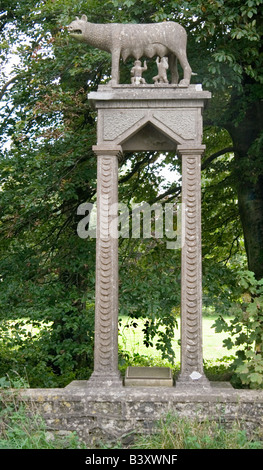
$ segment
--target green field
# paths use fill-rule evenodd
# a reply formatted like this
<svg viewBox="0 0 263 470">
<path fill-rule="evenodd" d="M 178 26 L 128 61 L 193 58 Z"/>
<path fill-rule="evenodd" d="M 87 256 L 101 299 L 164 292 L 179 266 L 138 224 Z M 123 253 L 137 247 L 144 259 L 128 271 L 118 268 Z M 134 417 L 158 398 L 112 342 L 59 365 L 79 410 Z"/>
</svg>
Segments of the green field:
<svg viewBox="0 0 263 470">
<path fill-rule="evenodd" d="M 128 317 L 122 317 L 122 320 L 119 337 L 119 343 L 123 348 L 131 354 L 138 354 L 157 358 L 161 358 L 161 352 L 152 347 L 147 348 L 143 343 L 143 334 L 142 330 L 143 326 L 143 319 L 136 320 L 137 326 L 136 328 L 130 327 L 125 327 L 128 323 Z M 220 359 L 226 356 L 234 355 L 235 351 L 234 348 L 230 350 L 223 346 L 223 341 L 227 336 L 226 332 L 219 333 L 215 333 L 215 331 L 212 327 L 216 318 L 212 316 L 203 317 L 203 354 L 204 360 L 208 360 L 211 361 Z M 178 330 L 176 327 L 174 336 L 173 347 L 176 357 L 175 362 L 180 362 L 180 348 L 178 341 L 180 338 L 180 321 L 178 318 Z"/>
</svg>

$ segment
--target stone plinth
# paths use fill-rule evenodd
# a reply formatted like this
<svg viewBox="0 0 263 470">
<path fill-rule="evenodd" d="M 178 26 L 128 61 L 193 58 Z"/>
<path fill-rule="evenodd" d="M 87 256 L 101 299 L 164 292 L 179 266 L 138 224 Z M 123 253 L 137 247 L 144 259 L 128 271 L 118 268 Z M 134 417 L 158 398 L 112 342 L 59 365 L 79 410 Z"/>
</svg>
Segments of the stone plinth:
<svg viewBox="0 0 263 470">
<path fill-rule="evenodd" d="M 151 150 L 162 151 L 176 151 L 178 145 L 200 146 L 203 132 L 202 121 L 202 113 L 206 100 L 211 97 L 211 93 L 202 90 L 200 85 L 191 85 L 187 88 L 171 85 L 156 86 L 152 85 L 141 85 L 136 87 L 129 85 L 120 85 L 115 87 L 99 86 L 97 92 L 91 92 L 87 97 L 93 101 L 98 113 L 97 134 L 98 144 L 121 145 L 123 151 L 147 151 Z"/>
<path fill-rule="evenodd" d="M 153 386 L 169 387 L 173 386 L 173 378 L 171 369 L 167 367 L 131 367 L 131 366 L 127 368 L 125 375 L 124 385 L 131 387 L 137 386 L 142 387 L 155 387 Z"/>
</svg>

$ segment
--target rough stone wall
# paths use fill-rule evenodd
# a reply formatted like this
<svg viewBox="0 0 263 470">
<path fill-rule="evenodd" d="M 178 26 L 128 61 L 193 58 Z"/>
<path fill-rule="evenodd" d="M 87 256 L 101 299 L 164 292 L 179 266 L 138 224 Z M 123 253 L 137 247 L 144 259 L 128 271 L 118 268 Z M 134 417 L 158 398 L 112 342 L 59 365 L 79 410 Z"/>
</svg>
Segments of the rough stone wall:
<svg viewBox="0 0 263 470">
<path fill-rule="evenodd" d="M 65 389 L 29 389 L 21 392 L 21 399 L 29 403 L 29 409 L 42 415 L 47 425 L 48 430 L 54 433 L 65 434 L 71 431 L 75 431 L 88 447 L 93 448 L 99 440 L 113 441 L 121 440 L 125 443 L 129 437 L 130 433 L 153 432 L 157 420 L 166 415 L 168 411 L 186 417 L 204 419 L 218 420 L 230 427 L 233 421 L 238 419 L 244 428 L 251 430 L 262 427 L 263 423 L 263 391 L 236 390 L 229 388 L 213 388 L 211 393 L 196 394 L 192 391 L 178 392 L 175 387 L 167 388 L 127 388 L 123 387 L 106 391 L 88 388 L 87 382 L 74 382 Z"/>
</svg>

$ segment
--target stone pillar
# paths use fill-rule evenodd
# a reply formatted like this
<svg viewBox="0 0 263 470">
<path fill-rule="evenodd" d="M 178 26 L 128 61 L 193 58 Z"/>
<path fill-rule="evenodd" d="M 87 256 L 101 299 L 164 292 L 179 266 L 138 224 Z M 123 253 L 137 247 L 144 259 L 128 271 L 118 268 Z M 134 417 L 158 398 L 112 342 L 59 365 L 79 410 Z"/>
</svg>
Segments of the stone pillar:
<svg viewBox="0 0 263 470">
<path fill-rule="evenodd" d="M 121 146 L 102 145 L 92 147 L 97 156 L 97 222 L 96 245 L 96 293 L 95 316 L 95 338 L 94 361 L 94 371 L 89 381 L 89 385 L 100 386 L 117 386 L 122 384 L 118 368 L 118 239 L 114 230 L 114 219 L 117 223 L 118 208 L 117 210 L 118 198 L 118 154 L 122 151 Z"/>
<path fill-rule="evenodd" d="M 182 158 L 182 188 L 183 220 L 184 228 L 182 242 L 181 267 L 181 371 L 176 386 L 196 386 L 209 387 L 209 383 L 203 372 L 202 331 L 202 281 L 201 228 L 201 156 L 204 151 L 205 146 L 200 145 L 195 148 L 190 148 L 184 145 L 179 145 L 178 150 Z"/>
</svg>

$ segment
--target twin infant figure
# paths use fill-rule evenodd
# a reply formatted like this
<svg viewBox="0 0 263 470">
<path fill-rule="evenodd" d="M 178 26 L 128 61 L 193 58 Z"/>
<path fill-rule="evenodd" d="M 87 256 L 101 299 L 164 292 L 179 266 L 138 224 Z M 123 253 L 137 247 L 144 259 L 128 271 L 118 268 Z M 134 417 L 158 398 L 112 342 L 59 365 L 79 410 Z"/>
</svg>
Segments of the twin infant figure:
<svg viewBox="0 0 263 470">
<path fill-rule="evenodd" d="M 168 62 L 168 58 L 166 57 L 162 57 L 161 59 L 157 56 L 156 62 L 158 69 L 158 73 L 159 74 L 154 77 L 153 78 L 154 84 L 163 83 L 169 83 L 167 77 L 167 70 L 169 67 Z M 140 60 L 136 60 L 134 66 L 131 71 L 132 78 L 131 79 L 131 83 L 135 85 L 140 84 L 145 84 L 146 82 L 144 78 L 142 77 L 142 73 L 147 70 L 147 66 L 146 61 L 144 61 L 144 65 L 143 67 Z"/>
</svg>

